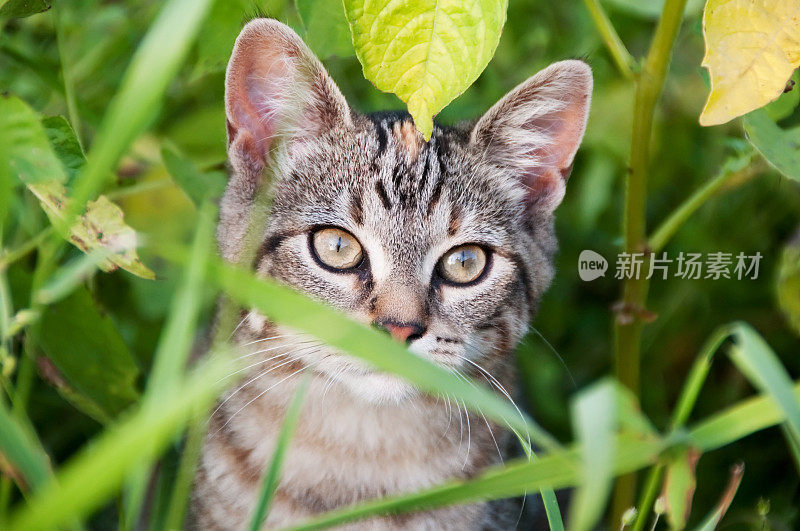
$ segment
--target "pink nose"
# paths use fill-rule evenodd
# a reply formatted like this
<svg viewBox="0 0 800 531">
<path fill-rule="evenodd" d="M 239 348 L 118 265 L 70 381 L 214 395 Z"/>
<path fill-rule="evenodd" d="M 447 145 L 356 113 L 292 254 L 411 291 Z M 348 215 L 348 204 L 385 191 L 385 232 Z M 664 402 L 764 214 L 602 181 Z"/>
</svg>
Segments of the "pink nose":
<svg viewBox="0 0 800 531">
<path fill-rule="evenodd" d="M 417 328 L 413 326 L 405 326 L 390 324 L 386 324 L 385 327 L 389 332 L 392 336 L 392 337 L 401 342 L 406 342 L 410 336 L 414 335 L 417 330 Z"/>
<path fill-rule="evenodd" d="M 375 322 L 378 327 L 388 331 L 393 338 L 399 342 L 407 344 L 414 340 L 419 338 L 424 334 L 425 330 L 422 326 L 416 323 L 399 323 L 388 320 L 379 320 Z"/>
</svg>

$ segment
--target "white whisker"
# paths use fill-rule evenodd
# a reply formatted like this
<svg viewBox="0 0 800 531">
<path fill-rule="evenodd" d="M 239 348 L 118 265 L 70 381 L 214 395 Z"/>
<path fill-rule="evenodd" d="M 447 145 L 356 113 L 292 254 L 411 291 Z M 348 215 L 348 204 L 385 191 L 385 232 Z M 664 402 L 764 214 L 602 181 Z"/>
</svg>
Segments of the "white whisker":
<svg viewBox="0 0 800 531">
<path fill-rule="evenodd" d="M 243 406 L 229 417 L 227 421 L 216 431 L 212 435 L 213 438 L 232 421 L 235 416 L 242 411 L 248 406 L 260 398 L 265 394 L 288 379 L 305 370 L 308 367 L 302 367 L 302 368 L 290 374 L 269 387 L 260 393 L 255 397 L 249 401 Z"/>
</svg>

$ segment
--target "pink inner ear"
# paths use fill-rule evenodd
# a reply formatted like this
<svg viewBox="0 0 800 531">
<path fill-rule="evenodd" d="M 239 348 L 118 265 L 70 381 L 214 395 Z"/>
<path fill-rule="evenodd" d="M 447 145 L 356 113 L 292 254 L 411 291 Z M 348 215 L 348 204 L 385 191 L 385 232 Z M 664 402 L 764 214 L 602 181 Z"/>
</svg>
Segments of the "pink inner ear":
<svg viewBox="0 0 800 531">
<path fill-rule="evenodd" d="M 291 65 L 292 60 L 287 53 L 277 53 L 270 47 L 254 43 L 244 42 L 240 53 L 232 61 L 228 75 L 228 86 L 227 103 L 230 127 L 235 132 L 242 128 L 247 129 L 256 141 L 259 157 L 263 159 L 270 148 L 273 139 L 276 134 L 278 122 L 286 111 L 288 94 L 295 75 L 295 70 Z"/>
</svg>

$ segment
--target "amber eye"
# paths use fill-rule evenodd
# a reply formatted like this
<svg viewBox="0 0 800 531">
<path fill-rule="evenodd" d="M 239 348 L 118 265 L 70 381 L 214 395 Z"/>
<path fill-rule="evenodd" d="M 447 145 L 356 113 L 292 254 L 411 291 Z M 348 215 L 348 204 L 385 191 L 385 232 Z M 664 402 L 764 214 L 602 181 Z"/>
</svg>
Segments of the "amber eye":
<svg viewBox="0 0 800 531">
<path fill-rule="evenodd" d="M 440 275 L 445 279 L 453 283 L 462 284 L 468 283 L 477 279 L 485 269 L 487 261 L 487 256 L 485 251 L 477 245 L 471 244 L 467 244 L 452 249 L 445 254 L 439 261 L 437 266 Z"/>
<path fill-rule="evenodd" d="M 313 250 L 320 262 L 329 267 L 336 269 L 350 269 L 358 266 L 361 262 L 363 254 L 361 246 L 354 236 L 340 229 L 334 228 L 324 228 L 315 232 L 312 237 L 312 244 Z"/>
</svg>

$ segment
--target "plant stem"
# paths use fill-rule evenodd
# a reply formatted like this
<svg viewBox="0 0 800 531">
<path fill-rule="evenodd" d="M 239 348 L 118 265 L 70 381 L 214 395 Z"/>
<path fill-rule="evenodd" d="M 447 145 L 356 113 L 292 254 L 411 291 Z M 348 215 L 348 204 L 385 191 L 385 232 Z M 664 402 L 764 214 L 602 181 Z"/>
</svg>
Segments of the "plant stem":
<svg viewBox="0 0 800 531">
<path fill-rule="evenodd" d="M 662 91 L 673 46 L 683 15 L 686 0 L 666 0 L 648 55 L 641 71 L 635 75 L 636 86 L 629 174 L 626 183 L 624 226 L 626 253 L 645 253 L 645 268 L 649 262 L 645 219 L 646 205 L 646 185 L 648 176 L 650 147 L 655 106 Z M 619 381 L 639 396 L 641 334 L 644 323 L 643 318 L 648 286 L 647 280 L 643 275 L 625 280 L 622 300 L 615 321 L 615 358 L 616 374 Z M 635 476 L 630 475 L 620 478 L 615 489 L 612 514 L 612 522 L 618 522 L 633 500 L 635 489 Z"/>
<path fill-rule="evenodd" d="M 583 0 L 586 6 L 602 39 L 618 69 L 623 76 L 628 79 L 633 79 L 633 74 L 632 65 L 635 65 L 635 61 L 625 46 L 603 8 L 598 0 Z"/>
<path fill-rule="evenodd" d="M 652 234 L 649 240 L 649 247 L 652 253 L 659 252 L 674 235 L 686 220 L 708 200 L 729 182 L 745 180 L 764 170 L 764 163 L 760 158 L 756 158 L 757 153 L 753 152 L 748 157 L 748 164 L 737 170 L 723 168 L 716 177 L 710 180 L 683 202 Z"/>
</svg>

